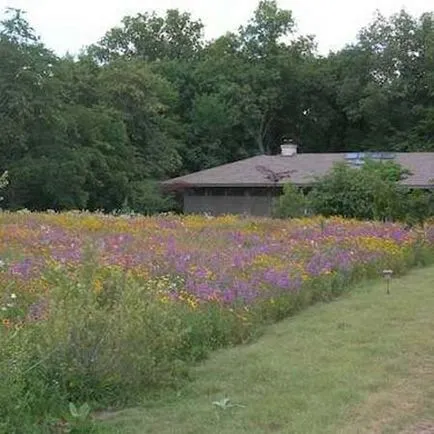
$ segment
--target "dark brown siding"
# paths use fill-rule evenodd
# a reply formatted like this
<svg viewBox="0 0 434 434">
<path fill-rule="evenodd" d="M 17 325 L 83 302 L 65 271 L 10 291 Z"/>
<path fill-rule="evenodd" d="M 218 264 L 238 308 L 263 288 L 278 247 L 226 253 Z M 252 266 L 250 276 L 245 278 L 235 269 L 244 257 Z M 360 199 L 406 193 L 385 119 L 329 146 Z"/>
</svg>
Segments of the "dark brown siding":
<svg viewBox="0 0 434 434">
<path fill-rule="evenodd" d="M 215 189 L 204 189 L 201 191 L 196 190 L 186 192 L 184 196 L 184 213 L 191 214 L 207 213 L 212 215 L 235 214 L 244 214 L 256 216 L 270 216 L 272 212 L 273 196 L 271 189 L 265 190 L 263 189 L 256 191 L 256 189 L 237 189 L 237 192 L 232 189 L 227 189 L 220 191 L 215 191 Z"/>
</svg>

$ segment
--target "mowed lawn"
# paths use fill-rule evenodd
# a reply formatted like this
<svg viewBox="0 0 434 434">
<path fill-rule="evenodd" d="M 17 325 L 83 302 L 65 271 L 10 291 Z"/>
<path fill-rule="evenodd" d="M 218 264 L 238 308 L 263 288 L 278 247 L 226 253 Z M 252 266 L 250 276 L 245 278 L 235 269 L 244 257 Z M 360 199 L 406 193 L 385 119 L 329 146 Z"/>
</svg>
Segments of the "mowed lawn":
<svg viewBox="0 0 434 434">
<path fill-rule="evenodd" d="M 193 371 L 193 381 L 180 390 L 146 402 L 141 407 L 117 413 L 100 414 L 99 431 L 106 433 L 201 433 L 274 433 L 429 433 L 430 422 L 434 425 L 434 267 L 414 271 L 402 278 L 392 282 L 390 295 L 386 295 L 385 282 L 366 282 L 335 302 L 317 305 L 283 322 L 268 328 L 263 336 L 255 343 L 218 352 Z M 226 396 L 236 406 L 223 409 L 212 403 L 222 401 Z"/>
</svg>

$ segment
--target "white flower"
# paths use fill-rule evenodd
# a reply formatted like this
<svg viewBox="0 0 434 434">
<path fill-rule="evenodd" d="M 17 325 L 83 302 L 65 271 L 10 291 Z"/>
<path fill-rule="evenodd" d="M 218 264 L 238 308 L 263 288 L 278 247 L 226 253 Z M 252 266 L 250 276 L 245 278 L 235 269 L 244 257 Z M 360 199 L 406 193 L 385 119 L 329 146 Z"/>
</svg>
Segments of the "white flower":
<svg viewBox="0 0 434 434">
<path fill-rule="evenodd" d="M 3 311 L 7 311 L 7 307 L 4 306 L 0 309 Z"/>
<path fill-rule="evenodd" d="M 17 297 L 18 296 L 14 293 L 12 293 L 10 297 L 12 299 L 16 299 Z"/>
</svg>

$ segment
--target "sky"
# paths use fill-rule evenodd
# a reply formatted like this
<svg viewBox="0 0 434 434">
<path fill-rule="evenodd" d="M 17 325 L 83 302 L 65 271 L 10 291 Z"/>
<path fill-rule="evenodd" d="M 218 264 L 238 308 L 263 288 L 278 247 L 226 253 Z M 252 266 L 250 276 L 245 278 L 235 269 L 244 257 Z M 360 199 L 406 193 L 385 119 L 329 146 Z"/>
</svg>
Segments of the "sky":
<svg viewBox="0 0 434 434">
<path fill-rule="evenodd" d="M 163 12 L 167 9 L 172 8 L 190 12 L 194 18 L 200 18 L 205 26 L 205 35 L 207 39 L 215 38 L 229 31 L 233 31 L 248 21 L 260 0 L 0 0 L 0 12 L 7 7 L 19 8 L 27 11 L 27 17 L 33 27 L 46 45 L 60 55 L 67 53 L 77 54 L 81 48 L 95 42 L 102 37 L 107 30 L 119 24 L 122 17 L 126 15 L 133 15 L 139 12 L 152 11 Z M 427 11 L 434 10 L 434 0 L 278 0 L 279 7 L 292 10 L 299 34 L 315 34 L 320 53 L 326 54 L 331 50 L 338 50 L 346 44 L 354 41 L 359 30 L 370 22 L 377 9 L 385 15 L 393 14 L 403 8 L 410 13 L 418 16 Z"/>
</svg>

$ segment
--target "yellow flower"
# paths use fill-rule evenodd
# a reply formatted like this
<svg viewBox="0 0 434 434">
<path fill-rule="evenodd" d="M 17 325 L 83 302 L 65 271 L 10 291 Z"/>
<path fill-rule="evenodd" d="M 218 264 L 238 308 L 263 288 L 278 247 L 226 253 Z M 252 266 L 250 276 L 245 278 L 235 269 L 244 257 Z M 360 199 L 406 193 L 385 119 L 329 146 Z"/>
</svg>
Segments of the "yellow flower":
<svg viewBox="0 0 434 434">
<path fill-rule="evenodd" d="M 103 288 L 103 284 L 101 280 L 99 279 L 95 279 L 94 282 L 94 290 L 96 294 L 100 294 L 102 292 Z"/>
</svg>

